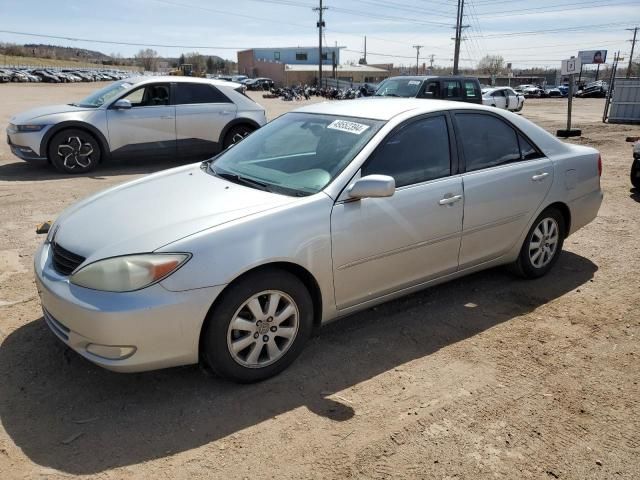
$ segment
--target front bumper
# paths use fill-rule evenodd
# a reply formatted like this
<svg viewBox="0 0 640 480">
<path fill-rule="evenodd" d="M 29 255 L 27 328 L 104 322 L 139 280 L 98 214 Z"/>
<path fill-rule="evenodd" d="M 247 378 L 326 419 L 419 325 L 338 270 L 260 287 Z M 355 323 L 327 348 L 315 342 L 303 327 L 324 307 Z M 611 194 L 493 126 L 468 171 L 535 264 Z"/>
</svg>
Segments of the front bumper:
<svg viewBox="0 0 640 480">
<path fill-rule="evenodd" d="M 50 127 L 51 126 L 45 126 L 41 131 L 35 132 L 19 132 L 7 130 L 7 142 L 13 154 L 19 158 L 26 161 L 47 161 L 46 152 L 40 152 L 42 140 Z"/>
<path fill-rule="evenodd" d="M 52 268 L 51 252 L 48 244 L 43 244 L 37 251 L 34 262 L 36 282 L 44 313 L 46 323 L 56 336 L 71 348 L 90 361 L 110 370 L 125 372 L 134 372 L 197 363 L 200 332 L 204 320 L 211 305 L 225 286 L 218 286 L 180 292 L 170 292 L 159 284 L 134 292 L 120 293 L 96 291 L 71 284 L 68 278 L 60 275 Z M 91 352 L 123 352 L 121 357 L 107 353 L 109 358 Z"/>
</svg>

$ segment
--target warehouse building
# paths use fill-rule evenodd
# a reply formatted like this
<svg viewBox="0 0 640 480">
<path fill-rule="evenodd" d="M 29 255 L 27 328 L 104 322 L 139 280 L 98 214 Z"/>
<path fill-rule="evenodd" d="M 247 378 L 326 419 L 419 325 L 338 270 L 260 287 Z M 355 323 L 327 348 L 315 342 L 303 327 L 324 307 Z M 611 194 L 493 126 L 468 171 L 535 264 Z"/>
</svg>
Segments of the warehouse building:
<svg viewBox="0 0 640 480">
<path fill-rule="evenodd" d="M 285 48 L 257 48 L 237 52 L 238 64 L 238 73 L 252 77 L 265 77 L 270 78 L 279 86 L 302 84 L 317 84 L 319 51 L 317 47 L 287 47 Z M 389 72 L 382 68 L 365 65 L 340 65 L 340 49 L 345 47 L 323 47 L 323 79 L 336 79 L 353 83 L 377 83 L 389 76 Z"/>
</svg>

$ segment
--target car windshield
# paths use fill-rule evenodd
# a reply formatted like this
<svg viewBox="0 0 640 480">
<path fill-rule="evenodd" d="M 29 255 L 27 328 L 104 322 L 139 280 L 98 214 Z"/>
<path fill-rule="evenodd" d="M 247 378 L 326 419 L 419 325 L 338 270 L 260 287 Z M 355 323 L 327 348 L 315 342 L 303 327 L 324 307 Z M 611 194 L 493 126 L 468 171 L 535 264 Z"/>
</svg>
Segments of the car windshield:
<svg viewBox="0 0 640 480">
<path fill-rule="evenodd" d="M 387 96 L 410 97 L 416 97 L 423 81 L 421 80 L 406 78 L 392 78 L 383 81 L 375 92 L 375 96 Z"/>
<path fill-rule="evenodd" d="M 385 122 L 375 120 L 305 113 L 288 113 L 278 118 L 259 129 L 214 159 L 209 165 L 209 172 L 232 181 L 256 188 L 292 196 L 305 196 L 319 192 L 335 178 L 353 159 Z"/>
<path fill-rule="evenodd" d="M 82 100 L 73 104 L 73 105 L 83 107 L 93 107 L 97 108 L 117 97 L 132 86 L 131 83 L 124 81 L 118 81 L 103 88 L 96 91 Z"/>
</svg>

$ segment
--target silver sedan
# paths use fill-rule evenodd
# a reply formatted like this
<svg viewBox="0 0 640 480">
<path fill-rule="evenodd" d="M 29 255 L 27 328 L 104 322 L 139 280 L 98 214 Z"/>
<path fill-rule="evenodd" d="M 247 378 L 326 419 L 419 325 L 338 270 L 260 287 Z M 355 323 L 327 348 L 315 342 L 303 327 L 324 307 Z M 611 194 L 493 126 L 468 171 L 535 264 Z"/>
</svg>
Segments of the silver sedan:
<svg viewBox="0 0 640 480">
<path fill-rule="evenodd" d="M 508 112 L 478 105 L 408 99 L 381 99 L 317 104 L 281 116 L 211 160 L 154 174 L 97 194 L 73 206 L 59 216 L 35 257 L 35 274 L 47 325 L 60 339 L 88 360 L 115 371 L 139 371 L 202 362 L 224 377 L 243 382 L 260 381 L 281 371 L 299 355 L 315 326 L 408 293 L 489 267 L 510 264 L 523 277 L 534 278 L 547 274 L 558 260 L 565 238 L 594 219 L 602 201 L 599 152 L 589 147 L 565 144 L 527 120 Z"/>
</svg>

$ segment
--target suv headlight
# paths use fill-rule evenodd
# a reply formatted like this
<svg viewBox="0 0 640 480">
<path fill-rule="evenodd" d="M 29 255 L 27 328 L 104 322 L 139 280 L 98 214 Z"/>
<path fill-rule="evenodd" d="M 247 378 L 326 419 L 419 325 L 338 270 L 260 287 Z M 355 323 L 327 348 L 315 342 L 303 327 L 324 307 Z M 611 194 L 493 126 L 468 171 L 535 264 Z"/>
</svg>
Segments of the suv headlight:
<svg viewBox="0 0 640 480">
<path fill-rule="evenodd" d="M 26 124 L 24 125 L 17 125 L 15 126 L 18 132 L 37 132 L 42 130 L 45 126 L 46 125 L 32 124 Z"/>
<path fill-rule="evenodd" d="M 115 292 L 126 292 L 143 289 L 165 278 L 173 273 L 188 261 L 191 255 L 184 253 L 172 253 L 170 254 L 140 254 L 115 257 L 97 261 L 82 268 L 70 277 L 70 282 L 76 285 L 96 290 Z"/>
</svg>

